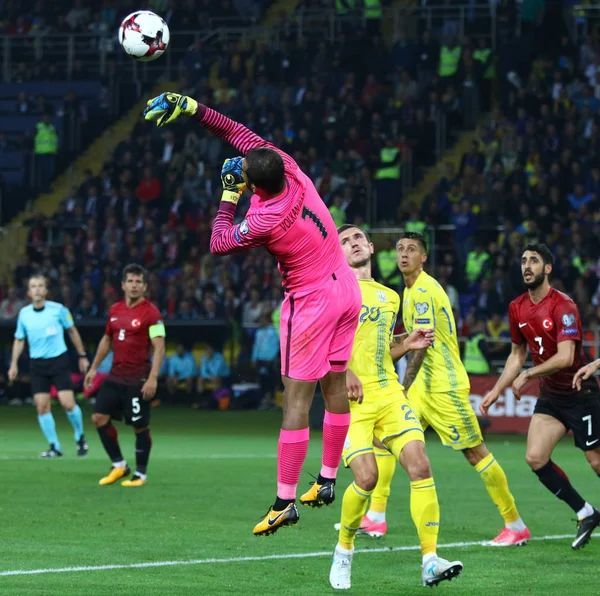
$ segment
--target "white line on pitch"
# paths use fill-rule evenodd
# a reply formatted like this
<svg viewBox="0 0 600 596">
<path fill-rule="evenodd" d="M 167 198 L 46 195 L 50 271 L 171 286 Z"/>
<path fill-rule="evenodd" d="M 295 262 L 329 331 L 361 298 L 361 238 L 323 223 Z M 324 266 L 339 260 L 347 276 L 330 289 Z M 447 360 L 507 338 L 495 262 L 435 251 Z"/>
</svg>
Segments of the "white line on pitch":
<svg viewBox="0 0 600 596">
<path fill-rule="evenodd" d="M 277 554 L 271 555 L 225 558 L 212 558 L 192 560 L 182 560 L 149 562 L 128 564 L 114 564 L 95 566 L 86 566 L 24 570 L 9 570 L 0 572 L 0 576 L 17 576 L 53 573 L 65 573 L 145 568 L 176 566 L 185 566 L 245 562 L 255 562 L 275 560 L 297 559 L 323 557 L 332 555 L 332 550 L 304 553 Z M 420 550 L 420 546 L 416 545 L 394 547 L 366 549 L 357 549 L 354 553 L 382 553 Z M 471 542 L 456 542 L 439 545 L 440 548 L 456 548 L 478 546 L 486 546 L 486 541 L 475 541 Z M 532 537 L 530 541 L 558 540 L 572 538 L 572 535 L 546 535 L 548 536 Z"/>
<path fill-rule="evenodd" d="M 190 454 L 186 454 L 169 456 L 169 455 L 162 456 L 159 454 L 152 454 L 152 460 L 208 460 L 231 459 L 273 459 L 277 457 L 277 452 L 266 454 L 238 453 L 226 454 L 200 454 L 196 455 Z M 39 456 L 33 455 L 16 455 L 12 456 L 0 456 L 0 461 L 41 461 L 44 459 Z M 80 461 L 106 461 L 107 457 L 92 457 L 88 456 L 85 458 L 76 458 Z M 71 461 L 77 459 L 72 457 L 62 458 L 59 461 Z"/>
</svg>

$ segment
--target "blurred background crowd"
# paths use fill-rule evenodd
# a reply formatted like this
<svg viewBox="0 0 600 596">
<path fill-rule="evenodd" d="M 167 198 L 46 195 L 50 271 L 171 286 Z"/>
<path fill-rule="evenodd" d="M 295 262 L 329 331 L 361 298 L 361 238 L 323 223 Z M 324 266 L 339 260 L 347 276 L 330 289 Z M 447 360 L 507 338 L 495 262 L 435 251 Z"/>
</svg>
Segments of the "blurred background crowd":
<svg viewBox="0 0 600 596">
<path fill-rule="evenodd" d="M 154 0 L 146 3 L 168 21 L 172 42 L 165 58 L 144 69 L 121 54 L 113 38 L 121 18 L 138 7 L 134 2 L 32 1 L 0 2 L 0 31 L 6 84 L 0 94 L 0 180 L 3 226 L 18 215 L 27 235 L 27 248 L 7 265 L 0 286 L 0 320 L 12 321 L 25 301 L 24 283 L 31 272 L 42 270 L 51 282 L 52 297 L 68 306 L 77 320 L 103 319 L 118 296 L 122 265 L 138 261 L 150 271 L 149 296 L 168 321 L 226 321 L 232 326 L 227 346 L 213 346 L 225 361 L 201 373 L 206 351 L 189 342 L 171 348 L 170 356 L 194 359 L 194 372 L 184 377 L 164 371 L 172 393 L 182 386 L 201 395 L 209 378 L 215 391 L 227 380 L 258 378 L 271 399 L 276 389 L 278 309 L 282 296 L 276 263 L 263 249 L 225 259 L 212 257 L 207 248 L 220 194 L 220 165 L 234 150 L 200 127 L 182 121 L 160 130 L 140 119 L 139 99 L 149 97 L 159 73 L 183 92 L 239 121 L 293 156 L 314 182 L 337 224 L 354 223 L 371 230 L 377 251 L 375 277 L 400 291 L 403 284 L 395 266 L 394 242 L 401 227 L 425 233 L 431 245 L 429 267 L 451 297 L 460 334 L 467 340 L 476 336 L 492 367 L 508 350 L 507 306 L 522 290 L 519 261 L 524 243 L 543 240 L 555 254 L 553 284 L 577 300 L 588 340 L 596 340 L 600 302 L 600 120 L 600 39 L 594 12 L 560 1 L 538 0 L 383 2 L 379 0 L 233 1 Z M 69 176 L 74 160 L 101 138 L 104 143 L 78 176 Z M 53 209 L 40 210 L 36 197 L 54 197 Z M 58 179 L 68 181 L 68 190 L 56 197 Z M 237 210 L 240 220 L 250 204 L 245 196 Z M 131 106 L 138 112 L 123 125 Z"/>
</svg>

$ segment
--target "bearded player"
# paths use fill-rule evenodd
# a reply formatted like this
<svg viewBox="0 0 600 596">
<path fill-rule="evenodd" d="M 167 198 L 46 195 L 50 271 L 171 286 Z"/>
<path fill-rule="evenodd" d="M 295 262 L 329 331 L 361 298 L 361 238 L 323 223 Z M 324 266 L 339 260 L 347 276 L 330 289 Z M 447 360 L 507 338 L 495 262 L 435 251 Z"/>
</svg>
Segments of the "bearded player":
<svg viewBox="0 0 600 596">
<path fill-rule="evenodd" d="M 307 452 L 309 439 L 309 412 L 317 382 L 320 382 L 326 406 L 323 429 L 323 450 L 322 465 L 314 492 L 315 505 L 327 505 L 333 502 L 335 481 L 350 420 L 350 415 L 346 389 L 346 371 L 361 305 L 361 298 L 357 280 L 346 261 L 340 247 L 334 222 L 309 177 L 304 174 L 293 159 L 240 124 L 186 96 L 166 93 L 148 102 L 145 117 L 161 126 L 173 121 L 182 114 L 189 115 L 212 132 L 230 143 L 245 156 L 226 160 L 222 170 L 223 191 L 219 210 L 214 222 L 210 244 L 212 254 L 225 255 L 262 246 L 277 258 L 285 295 L 281 310 L 280 337 L 282 376 L 284 386 L 283 421 L 279 439 L 277 496 L 267 515 L 253 530 L 255 535 L 272 535 L 279 527 L 297 524 L 299 516 L 295 501 L 300 472 Z M 233 223 L 239 198 L 246 187 L 252 191 L 251 205 L 244 220 L 238 226 Z"/>
<path fill-rule="evenodd" d="M 410 513 L 418 533 L 422 554 L 422 584 L 432 586 L 459 575 L 464 567 L 460 561 L 450 562 L 437 556 L 437 540 L 439 531 L 440 511 L 435 485 L 426 451 L 423 431 L 405 396 L 393 363 L 410 350 L 429 348 L 434 333 L 429 330 L 416 330 L 408 336 L 390 345 L 401 299 L 396 292 L 374 281 L 371 275 L 371 261 L 373 246 L 364 230 L 352 225 L 345 225 L 338 228 L 340 242 L 348 263 L 358 279 L 362 297 L 362 307 L 347 376 L 348 391 L 351 402 L 351 421 L 343 455 L 345 465 L 352 470 L 354 478 L 343 497 L 338 543 L 335 549 L 330 574 L 330 584 L 335 589 L 349 589 L 351 585 L 351 572 L 355 538 L 366 510 L 369 498 L 377 483 L 378 469 L 373 447 L 374 436 L 406 471 L 410 481 Z M 301 496 L 301 501 L 315 499 L 309 494 Z"/>
<path fill-rule="evenodd" d="M 144 297 L 147 287 L 147 273 L 140 265 L 131 264 L 124 268 L 122 276 L 122 288 L 126 299 L 116 303 L 110 308 L 105 333 L 98 346 L 94 360 L 84 380 L 84 386 L 89 387 L 93 384 L 98 368 L 112 349 L 113 361 L 109 375 L 100 390 L 95 403 L 92 418 L 103 446 L 112 463 L 109 473 L 99 481 L 99 485 L 110 485 L 130 474 L 130 470 L 120 448 L 117 431 L 111 419 L 121 420 L 124 416 L 126 425 L 132 425 L 135 435 L 136 471 L 133 477 L 121 483 L 126 487 L 140 487 L 146 484 L 148 463 L 152 444 L 149 426 L 150 418 L 150 402 L 156 393 L 158 376 L 165 354 L 165 329 L 160 311 Z"/>
<path fill-rule="evenodd" d="M 572 544 L 572 549 L 579 549 L 589 542 L 592 532 L 600 523 L 600 513 L 577 492 L 562 469 L 551 459 L 554 448 L 569 430 L 573 432 L 575 445 L 584 452 L 588 461 L 596 473 L 600 475 L 600 393 L 596 380 L 586 375 L 587 370 L 579 371 L 585 360 L 582 348 L 582 328 L 577 306 L 569 297 L 550 286 L 548 278 L 552 271 L 553 255 L 544 244 L 528 244 L 520 260 L 523 280 L 528 291 L 510 303 L 509 314 L 512 348 L 503 372 L 493 388 L 482 400 L 480 407 L 482 413 L 487 414 L 489 408 L 510 384 L 515 398 L 520 399 L 525 384 L 531 379 L 540 378 L 540 392 L 529 427 L 527 442 L 526 461 L 543 485 L 558 498 L 564 501 L 577 515 L 577 532 Z M 527 346 L 531 353 L 534 366 L 522 372 L 527 356 Z"/>
</svg>

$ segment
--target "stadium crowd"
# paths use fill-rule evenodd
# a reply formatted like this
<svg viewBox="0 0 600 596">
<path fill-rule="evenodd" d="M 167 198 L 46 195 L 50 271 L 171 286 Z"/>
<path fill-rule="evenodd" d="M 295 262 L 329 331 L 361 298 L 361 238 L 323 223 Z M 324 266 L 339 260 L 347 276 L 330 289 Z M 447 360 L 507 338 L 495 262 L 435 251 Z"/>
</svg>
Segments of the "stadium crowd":
<svg viewBox="0 0 600 596">
<path fill-rule="evenodd" d="M 520 290 L 519 258 L 522 245 L 529 240 L 545 240 L 556 254 L 555 285 L 576 297 L 588 332 L 596 326 L 600 304 L 600 255 L 595 240 L 600 232 L 598 213 L 600 170 L 597 166 L 600 59 L 594 45 L 585 43 L 576 51 L 566 36 L 552 53 L 541 54 L 517 75 L 502 66 L 502 98 L 479 127 L 459 167 L 445 162 L 439 179 L 419 208 L 403 203 L 401 178 L 410 166 L 417 181 L 420 170 L 434 163 L 436 124 L 443 113 L 452 132 L 464 126 L 465 101 L 492 109 L 491 98 L 498 62 L 484 40 L 444 37 L 424 31 L 418 39 L 402 33 L 391 47 L 358 27 L 337 43 L 297 41 L 292 27 L 278 46 L 230 41 L 211 68 L 202 67 L 203 48 L 194 44 L 183 61 L 184 73 L 179 89 L 241 122 L 291 154 L 312 178 L 337 223 L 411 225 L 414 230 L 450 225 L 454 228 L 436 232 L 436 274 L 452 298 L 463 336 L 483 327 L 490 338 L 507 337 L 505 318 L 508 303 Z M 282 296 L 276 262 L 260 249 L 239 257 L 214 258 L 207 248 L 220 192 L 220 164 L 233 150 L 200 128 L 181 123 L 159 130 L 141 120 L 96 174 L 90 170 L 52 218 L 32 217 L 27 252 L 10 282 L 2 285 L 0 318 L 13 319 L 24 300 L 24 282 L 32 271 L 41 269 L 52 283 L 52 296 L 69 307 L 77 319 L 105 317 L 119 293 L 120 270 L 126 262 L 138 261 L 150 270 L 149 294 L 167 320 L 233 319 L 248 331 L 245 344 L 251 351 L 256 330 L 276 312 Z M 113 22 L 130 8 L 108 6 L 92 15 L 76 1 L 67 16 Z M 398 286 L 400 278 L 386 274 L 382 259 L 378 278 Z M 247 196 L 237 212 L 240 219 L 248 205 Z M 30 14 L 36 15 L 46 5 L 38 2 Z M 189 5 L 172 13 L 183 19 Z M 5 28 L 21 21 L 17 17 L 5 20 Z M 477 90 L 477 103 L 463 90 Z"/>
</svg>

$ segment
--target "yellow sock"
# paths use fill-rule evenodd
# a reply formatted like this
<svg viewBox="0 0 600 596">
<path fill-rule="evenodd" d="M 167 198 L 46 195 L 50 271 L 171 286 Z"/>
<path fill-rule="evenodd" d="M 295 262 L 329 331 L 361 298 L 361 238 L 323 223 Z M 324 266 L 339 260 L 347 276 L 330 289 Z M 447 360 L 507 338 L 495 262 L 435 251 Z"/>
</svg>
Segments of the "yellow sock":
<svg viewBox="0 0 600 596">
<path fill-rule="evenodd" d="M 505 473 L 491 453 L 474 467 L 481 477 L 491 498 L 498 508 L 506 524 L 516 522 L 520 517 L 516 507 L 514 498 L 510 491 Z"/>
<path fill-rule="evenodd" d="M 387 504 L 391 489 L 391 484 L 396 468 L 396 457 L 387 450 L 376 447 L 374 447 L 374 453 L 376 457 L 378 472 L 378 482 L 372 494 L 369 510 L 378 513 L 385 513 Z"/>
<path fill-rule="evenodd" d="M 411 516 L 416 527 L 420 541 L 422 554 L 423 556 L 436 552 L 437 543 L 439 531 L 440 511 L 434 480 L 432 477 L 424 480 L 416 481 L 411 482 L 411 489 L 410 506 Z"/>
<path fill-rule="evenodd" d="M 350 551 L 353 547 L 356 533 L 360 527 L 361 522 L 366 512 L 368 501 L 372 491 L 366 491 L 357 486 L 354 481 L 346 490 L 343 497 L 341 513 L 341 520 L 339 536 L 339 545 L 344 548 Z"/>
</svg>

